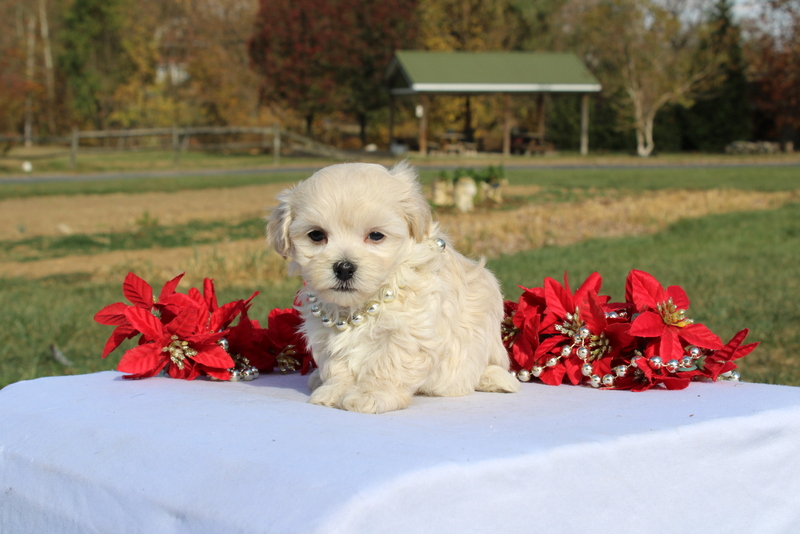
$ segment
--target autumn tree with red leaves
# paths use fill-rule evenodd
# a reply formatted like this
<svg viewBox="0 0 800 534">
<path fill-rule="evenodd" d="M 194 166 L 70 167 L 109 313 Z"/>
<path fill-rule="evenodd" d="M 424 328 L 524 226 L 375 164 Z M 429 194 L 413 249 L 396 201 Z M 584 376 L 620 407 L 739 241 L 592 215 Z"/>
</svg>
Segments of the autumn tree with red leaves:
<svg viewBox="0 0 800 534">
<path fill-rule="evenodd" d="M 340 109 L 354 114 L 361 125 L 361 137 L 363 142 L 369 113 L 384 106 L 387 98 L 382 83 L 382 75 L 395 50 L 409 46 L 414 40 L 414 17 L 416 2 L 405 0 L 261 0 L 254 34 L 248 44 L 252 64 L 261 77 L 261 102 L 276 102 L 301 114 L 306 119 L 306 131 L 310 134 L 314 116 Z"/>
<path fill-rule="evenodd" d="M 772 138 L 785 140 L 800 128 L 800 0 L 766 0 L 761 8 L 761 18 L 751 31 L 753 35 L 746 50 L 750 68 L 750 76 L 753 86 L 753 98 L 761 124 L 757 125 L 758 134 Z"/>
</svg>

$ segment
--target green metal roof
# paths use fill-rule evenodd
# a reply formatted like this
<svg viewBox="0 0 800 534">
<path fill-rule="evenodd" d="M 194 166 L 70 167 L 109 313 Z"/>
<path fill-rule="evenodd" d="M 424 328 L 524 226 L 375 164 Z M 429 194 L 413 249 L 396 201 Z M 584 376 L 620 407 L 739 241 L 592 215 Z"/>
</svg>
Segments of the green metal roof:
<svg viewBox="0 0 800 534">
<path fill-rule="evenodd" d="M 600 83 L 574 54 L 568 53 L 498 52 L 444 52 L 422 51 L 397 51 L 386 72 L 392 94 L 435 93 L 549 92 L 596 92 L 601 90 Z"/>
</svg>

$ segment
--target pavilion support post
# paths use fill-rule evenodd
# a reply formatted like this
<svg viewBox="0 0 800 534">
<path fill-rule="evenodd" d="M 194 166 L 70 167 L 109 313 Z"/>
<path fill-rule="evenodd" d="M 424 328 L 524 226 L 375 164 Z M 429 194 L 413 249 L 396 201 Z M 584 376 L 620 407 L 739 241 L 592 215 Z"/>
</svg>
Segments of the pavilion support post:
<svg viewBox="0 0 800 534">
<path fill-rule="evenodd" d="M 428 116 L 430 104 L 428 95 L 426 94 L 419 95 L 422 108 L 422 116 L 420 117 L 419 136 L 419 150 L 421 155 L 427 155 L 428 150 L 427 143 L 428 141 L 427 136 Z"/>
<path fill-rule="evenodd" d="M 588 140 L 589 118 L 589 94 L 585 92 L 582 96 L 581 105 L 581 133 L 580 152 L 582 156 L 588 155 Z"/>
<path fill-rule="evenodd" d="M 544 93 L 538 93 L 537 98 L 537 133 L 538 139 L 540 143 L 544 144 L 545 134 L 545 123 L 546 119 L 545 106 L 545 97 Z"/>
<path fill-rule="evenodd" d="M 511 104 L 511 95 L 508 93 L 504 93 L 504 129 L 503 152 L 503 156 L 509 156 L 511 152 L 511 133 L 512 127 Z"/>
<path fill-rule="evenodd" d="M 467 142 L 474 142 L 474 131 L 472 127 L 472 121 L 471 100 L 470 96 L 466 94 L 465 101 L 464 128 L 464 140 Z"/>
</svg>

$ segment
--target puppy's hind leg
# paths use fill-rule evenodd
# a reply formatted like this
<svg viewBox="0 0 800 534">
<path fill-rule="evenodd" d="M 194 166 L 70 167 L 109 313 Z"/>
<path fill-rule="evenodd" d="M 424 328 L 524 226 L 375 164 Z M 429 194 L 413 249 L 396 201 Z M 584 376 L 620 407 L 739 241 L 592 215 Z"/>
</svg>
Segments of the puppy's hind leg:
<svg viewBox="0 0 800 534">
<path fill-rule="evenodd" d="M 489 363 L 482 373 L 476 390 L 487 392 L 500 392 L 513 393 L 519 391 L 520 387 L 520 382 L 508 370 L 508 355 L 505 348 L 502 343 L 498 343 L 493 348 L 493 353 L 489 360 Z"/>
<path fill-rule="evenodd" d="M 508 370 L 496 365 L 489 365 L 484 370 L 482 374 L 476 390 L 486 392 L 494 392 L 513 393 L 519 391 L 520 387 L 520 382 Z"/>
</svg>

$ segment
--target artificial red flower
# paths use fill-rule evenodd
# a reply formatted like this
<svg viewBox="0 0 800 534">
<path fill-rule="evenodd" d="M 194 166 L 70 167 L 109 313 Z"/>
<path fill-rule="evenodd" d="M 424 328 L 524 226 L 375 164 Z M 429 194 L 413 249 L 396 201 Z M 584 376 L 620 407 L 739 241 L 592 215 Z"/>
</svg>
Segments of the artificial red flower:
<svg viewBox="0 0 800 534">
<path fill-rule="evenodd" d="M 704 325 L 694 322 L 685 315 L 690 303 L 685 291 L 678 286 L 670 286 L 665 290 L 655 278 L 643 271 L 633 270 L 629 273 L 626 283 L 626 299 L 633 304 L 638 315 L 632 322 L 629 334 L 637 337 L 658 339 L 658 354 L 664 362 L 674 359 L 680 360 L 684 354 L 684 344 L 715 350 L 722 349 L 723 345 L 720 339 Z"/>
<path fill-rule="evenodd" d="M 268 327 L 265 333 L 264 343 L 267 351 L 272 357 L 282 372 L 293 371 L 299 367 L 303 376 L 316 366 L 310 351 L 307 347 L 302 334 L 299 329 L 303 321 L 297 310 L 292 308 L 284 309 L 275 308 L 271 311 L 268 317 Z"/>
<path fill-rule="evenodd" d="M 209 332 L 199 334 L 195 332 L 198 312 L 194 307 L 186 308 L 167 324 L 163 324 L 156 316 L 140 307 L 132 306 L 126 309 L 124 313 L 131 326 L 141 333 L 145 343 L 125 352 L 117 369 L 128 374 L 123 378 L 144 378 L 154 376 L 164 370 L 174 378 L 192 379 L 202 374 L 225 380 L 229 378 L 229 368 L 233 367 L 234 363 L 230 356 L 217 342 L 226 334 Z"/>
<path fill-rule="evenodd" d="M 238 301 L 240 316 L 237 325 L 230 328 L 226 338 L 229 345 L 229 353 L 242 356 L 248 360 L 250 364 L 262 372 L 271 372 L 274 368 L 276 363 L 275 358 L 267 349 L 267 330 L 260 327 L 259 321 L 249 319 L 248 313 L 249 305 L 242 301 Z"/>
<path fill-rule="evenodd" d="M 735 334 L 731 340 L 720 350 L 716 351 L 712 351 L 706 355 L 702 355 L 697 362 L 697 375 L 716 381 L 720 375 L 733 371 L 738 366 L 732 361 L 741 358 L 751 353 L 759 344 L 758 342 L 746 344 L 742 344 L 749 332 L 749 329 L 743 329 Z"/>
<path fill-rule="evenodd" d="M 603 280 L 594 272 L 573 295 L 565 275 L 564 285 L 546 277 L 542 288 L 527 289 L 521 286 L 523 293 L 518 302 L 506 301 L 502 335 L 511 360 L 511 367 L 524 382 L 531 374 L 547 384 L 558 385 L 565 381 L 575 384 L 589 382 L 596 387 L 641 391 L 655 387 L 682 389 L 688 386 L 691 380 L 704 379 L 714 380 L 737 367 L 731 360 L 747 355 L 757 344 L 741 345 L 747 331 L 739 332 L 724 348 L 718 337 L 703 325 L 695 324 L 684 315 L 690 300 L 678 285 L 664 289 L 650 274 L 635 270 L 630 272 L 626 284 L 626 302 L 610 303 L 608 297 L 598 295 Z"/>
<path fill-rule="evenodd" d="M 154 298 L 152 287 L 145 281 L 129 271 L 123 283 L 123 294 L 132 305 L 119 302 L 106 306 L 95 315 L 94 320 L 103 325 L 117 326 L 105 344 L 102 356 L 104 358 L 119 346 L 124 340 L 135 337 L 139 331 L 131 326 L 125 314 L 126 310 L 132 306 L 157 314 L 168 321 L 176 316 L 182 306 L 187 305 L 187 297 L 174 291 L 184 274 L 183 273 L 165 283 L 157 299 Z"/>
<path fill-rule="evenodd" d="M 230 379 L 230 369 L 249 368 L 246 362 L 232 359 L 226 349 L 238 357 L 258 359 L 264 351 L 263 346 L 264 333 L 257 323 L 247 318 L 247 311 L 256 291 L 248 300 L 237 300 L 219 307 L 212 279 L 205 279 L 202 293 L 194 287 L 186 295 L 175 291 L 183 274 L 167 282 L 158 298 L 154 300 L 151 285 L 130 272 L 123 283 L 123 293 L 132 304 L 116 303 L 102 309 L 95 317 L 98 322 L 116 326 L 104 350 L 103 358 L 124 340 L 140 334 L 139 346 L 126 352 L 117 369 L 130 373 L 127 378 L 142 378 L 155 375 L 164 370 L 174 378 L 192 379 L 201 374 L 224 380 Z M 231 329 L 232 322 L 241 315 L 239 323 Z"/>
</svg>

